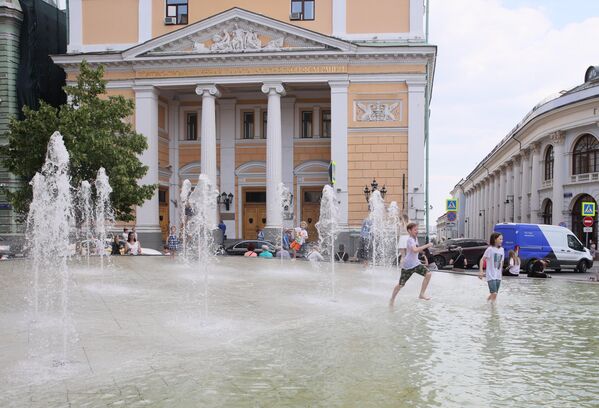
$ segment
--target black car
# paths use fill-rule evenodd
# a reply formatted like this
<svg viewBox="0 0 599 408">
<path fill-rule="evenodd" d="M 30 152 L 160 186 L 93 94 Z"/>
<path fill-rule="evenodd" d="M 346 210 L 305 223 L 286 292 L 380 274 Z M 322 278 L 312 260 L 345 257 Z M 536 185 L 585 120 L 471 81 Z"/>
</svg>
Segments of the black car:
<svg viewBox="0 0 599 408">
<path fill-rule="evenodd" d="M 255 247 L 254 251 L 259 255 L 262 251 L 262 245 L 268 245 L 270 252 L 274 253 L 275 249 L 275 245 L 271 242 L 262 240 L 243 240 L 235 243 L 225 248 L 225 253 L 229 255 L 244 255 L 247 250 L 249 244 L 252 243 Z"/>
<path fill-rule="evenodd" d="M 450 239 L 430 249 L 432 260 L 440 268 L 450 265 L 460 268 L 467 267 L 477 267 L 481 258 L 488 246 L 486 241 L 477 239 L 461 238 L 459 239 Z"/>
</svg>

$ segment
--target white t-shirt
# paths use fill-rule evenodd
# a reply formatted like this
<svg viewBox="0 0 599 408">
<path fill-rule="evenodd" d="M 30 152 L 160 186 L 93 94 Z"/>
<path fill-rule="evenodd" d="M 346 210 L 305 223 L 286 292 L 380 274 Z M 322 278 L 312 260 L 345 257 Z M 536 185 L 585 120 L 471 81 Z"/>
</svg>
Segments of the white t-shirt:
<svg viewBox="0 0 599 408">
<path fill-rule="evenodd" d="M 128 242 L 126 244 L 130 255 L 135 255 L 135 256 L 139 254 L 139 241 L 138 243 L 137 241 L 132 244 Z"/>
<path fill-rule="evenodd" d="M 413 251 L 414 248 L 418 247 L 418 240 L 410 236 L 407 241 L 406 248 L 406 254 L 405 259 L 403 263 L 403 269 L 411 269 L 421 264 L 420 260 L 418 258 L 418 253 Z"/>
<path fill-rule="evenodd" d="M 483 254 L 483 258 L 486 259 L 486 277 L 487 281 L 494 280 L 502 280 L 502 271 L 505 252 L 503 247 L 498 248 L 489 246 Z"/>
<path fill-rule="evenodd" d="M 520 271 L 520 262 L 519 260 L 516 264 L 514 260 L 515 259 L 510 258 L 509 264 L 510 266 L 509 271 L 510 273 L 515 275 L 519 275 Z"/>
</svg>

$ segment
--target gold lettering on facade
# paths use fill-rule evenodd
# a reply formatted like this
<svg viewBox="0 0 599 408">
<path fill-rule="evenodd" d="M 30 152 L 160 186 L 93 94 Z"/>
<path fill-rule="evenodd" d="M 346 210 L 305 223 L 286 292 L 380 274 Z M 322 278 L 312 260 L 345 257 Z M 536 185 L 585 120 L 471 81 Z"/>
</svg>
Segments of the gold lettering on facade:
<svg viewBox="0 0 599 408">
<path fill-rule="evenodd" d="M 197 76 L 216 76 L 239 75 L 297 74 L 322 73 L 347 73 L 347 66 L 343 65 L 338 66 L 330 65 L 325 66 L 286 66 L 264 67 L 242 67 L 220 68 L 206 68 L 187 70 L 173 70 L 151 71 L 138 71 L 136 76 L 140 78 L 184 77 Z"/>
</svg>

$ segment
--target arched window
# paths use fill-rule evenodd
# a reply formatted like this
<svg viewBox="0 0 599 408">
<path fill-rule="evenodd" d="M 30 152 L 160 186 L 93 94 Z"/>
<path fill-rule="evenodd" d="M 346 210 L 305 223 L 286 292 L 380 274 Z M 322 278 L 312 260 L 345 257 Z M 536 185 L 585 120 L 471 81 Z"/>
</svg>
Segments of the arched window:
<svg viewBox="0 0 599 408">
<path fill-rule="evenodd" d="M 573 151 L 573 175 L 599 172 L 599 141 L 593 135 L 587 134 L 581 137 L 576 144 Z"/>
<path fill-rule="evenodd" d="M 592 227 L 592 231 L 589 233 L 584 232 L 584 228 L 583 221 L 584 217 L 582 214 L 582 202 L 589 202 L 596 203 L 596 200 L 591 196 L 587 194 L 583 194 L 576 199 L 571 208 L 572 216 L 572 224 L 571 229 L 574 233 L 585 246 L 588 244 L 587 239 L 597 242 L 597 237 L 598 227 L 597 229 L 598 216 L 593 217 L 594 219 L 594 224 Z"/>
<path fill-rule="evenodd" d="M 547 149 L 545 154 L 544 167 L 544 180 L 552 180 L 553 178 L 554 162 L 554 151 L 552 146 L 550 145 Z"/>
<path fill-rule="evenodd" d="M 552 224 L 552 209 L 553 211 L 552 201 L 548 199 L 545 203 L 542 216 L 543 216 L 543 224 L 550 225 Z"/>
</svg>

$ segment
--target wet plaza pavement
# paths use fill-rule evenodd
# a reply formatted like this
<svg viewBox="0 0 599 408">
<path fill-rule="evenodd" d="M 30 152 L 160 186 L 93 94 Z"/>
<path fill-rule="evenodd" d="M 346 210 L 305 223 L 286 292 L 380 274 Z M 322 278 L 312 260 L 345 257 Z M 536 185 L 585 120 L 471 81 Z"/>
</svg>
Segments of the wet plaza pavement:
<svg viewBox="0 0 599 408">
<path fill-rule="evenodd" d="M 56 334 L 62 327 L 59 317 L 42 314 L 32 324 L 27 290 L 31 277 L 27 261 L 3 262 L 0 267 L 0 407 L 8 407 L 368 407 L 595 407 L 599 405 L 599 285 L 586 282 L 572 282 L 562 279 L 538 280 L 523 278 L 503 280 L 497 305 L 486 304 L 487 285 L 472 276 L 435 272 L 430 286 L 431 302 L 416 300 L 422 278 L 414 276 L 398 297 L 396 310 L 387 309 L 387 301 L 396 279 L 396 271 L 385 269 L 366 270 L 360 265 L 337 265 L 336 301 L 332 301 L 330 274 L 326 263 L 317 268 L 303 261 L 282 263 L 277 260 L 220 258 L 217 266 L 210 268 L 208 298 L 205 304 L 203 275 L 197 267 L 178 264 L 165 257 L 119 257 L 103 274 L 96 266 L 74 265 L 71 269 L 72 283 L 69 306 L 71 326 L 66 365 L 56 365 Z"/>
</svg>

